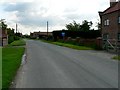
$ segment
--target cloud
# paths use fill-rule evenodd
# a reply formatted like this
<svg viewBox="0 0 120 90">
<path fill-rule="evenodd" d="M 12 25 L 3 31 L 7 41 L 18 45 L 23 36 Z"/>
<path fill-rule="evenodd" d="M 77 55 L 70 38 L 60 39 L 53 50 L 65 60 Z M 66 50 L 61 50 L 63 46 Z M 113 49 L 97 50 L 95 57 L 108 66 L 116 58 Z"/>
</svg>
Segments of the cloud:
<svg viewBox="0 0 120 90">
<path fill-rule="evenodd" d="M 24 2 L 22 3 L 14 3 L 6 4 L 5 9 L 4 7 L 4 11 L 12 13 L 14 12 L 15 15 L 13 16 L 15 16 L 19 19 L 18 20 L 17 22 L 22 24 L 23 25 L 31 25 L 44 27 L 46 26 L 46 22 L 49 21 L 51 26 L 55 26 L 56 25 L 61 23 L 59 22 L 64 22 L 64 20 L 62 20 L 62 18 L 58 16 L 53 14 L 54 15 L 47 15 L 47 14 L 49 11 L 47 7 L 42 7 L 42 5 L 37 6 L 37 9 L 34 4 L 37 4 L 35 3 L 30 3 L 32 2 L 28 3 Z"/>
<path fill-rule="evenodd" d="M 4 11 L 11 12 L 15 11 L 24 12 L 24 10 L 28 10 L 30 8 L 31 4 L 32 3 L 28 3 L 22 2 L 20 3 L 15 3 L 3 4 L 4 5 L 5 5 Z"/>
<path fill-rule="evenodd" d="M 41 31 L 42 30 L 46 29 L 46 22 L 49 21 L 49 25 L 53 30 L 56 29 L 60 29 L 64 28 L 66 24 L 71 22 L 74 20 L 78 22 L 79 23 L 83 21 L 83 20 L 87 20 L 89 21 L 93 20 L 93 22 L 96 22 L 99 17 L 98 15 L 98 11 L 102 11 L 106 9 L 109 5 L 109 1 L 103 0 L 68 0 L 70 1 L 66 0 L 0 0 L 0 8 L 1 8 L 0 12 L 0 16 L 1 18 L 5 18 L 8 21 L 6 22 L 15 23 L 19 23 L 21 28 L 27 30 L 25 31 L 30 31 L 34 29 L 35 28 L 41 27 Z M 22 32 L 25 32 L 23 29 Z"/>
</svg>

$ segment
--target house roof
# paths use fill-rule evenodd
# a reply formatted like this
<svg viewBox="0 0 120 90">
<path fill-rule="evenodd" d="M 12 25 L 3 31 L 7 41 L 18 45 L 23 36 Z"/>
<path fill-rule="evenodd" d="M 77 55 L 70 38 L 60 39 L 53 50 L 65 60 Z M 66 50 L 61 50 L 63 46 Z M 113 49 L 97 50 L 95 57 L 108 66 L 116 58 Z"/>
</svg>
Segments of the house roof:
<svg viewBox="0 0 120 90">
<path fill-rule="evenodd" d="M 114 12 L 120 10 L 120 1 L 116 2 L 116 4 L 106 9 L 103 13 L 104 14 L 106 14 Z"/>
</svg>

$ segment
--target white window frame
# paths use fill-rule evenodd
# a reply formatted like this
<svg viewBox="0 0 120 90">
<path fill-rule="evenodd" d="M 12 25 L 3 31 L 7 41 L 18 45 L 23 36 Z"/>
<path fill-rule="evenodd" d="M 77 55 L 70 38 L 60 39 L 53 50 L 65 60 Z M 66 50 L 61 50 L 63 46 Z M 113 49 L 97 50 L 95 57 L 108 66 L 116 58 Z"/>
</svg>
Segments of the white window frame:
<svg viewBox="0 0 120 90">
<path fill-rule="evenodd" d="M 105 27 L 107 24 L 106 23 L 106 19 L 104 22 Z"/>
<path fill-rule="evenodd" d="M 108 19 L 107 18 L 104 22 L 105 27 L 106 26 L 110 25 L 110 20 Z"/>
<path fill-rule="evenodd" d="M 106 25 L 109 25 L 110 23 L 109 19 L 106 20 Z"/>
</svg>

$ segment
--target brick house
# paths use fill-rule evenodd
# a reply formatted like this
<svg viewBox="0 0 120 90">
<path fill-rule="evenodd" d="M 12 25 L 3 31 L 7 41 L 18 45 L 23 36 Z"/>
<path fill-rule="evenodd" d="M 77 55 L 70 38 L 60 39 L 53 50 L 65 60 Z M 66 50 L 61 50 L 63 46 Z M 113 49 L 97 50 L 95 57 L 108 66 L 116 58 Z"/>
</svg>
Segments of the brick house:
<svg viewBox="0 0 120 90">
<path fill-rule="evenodd" d="M 117 50 L 118 47 L 120 43 L 120 0 L 118 1 L 114 0 L 110 0 L 110 7 L 108 7 L 105 11 L 101 12 L 99 12 L 100 17 L 101 21 L 101 28 L 102 32 L 101 30 L 102 37 L 103 45 L 102 45 L 104 49 L 106 46 L 106 45 L 111 47 L 112 48 Z"/>
<path fill-rule="evenodd" d="M 2 30 L 0 27 L 0 46 L 6 46 L 8 43 L 8 38 L 7 31 L 6 30 Z"/>
</svg>

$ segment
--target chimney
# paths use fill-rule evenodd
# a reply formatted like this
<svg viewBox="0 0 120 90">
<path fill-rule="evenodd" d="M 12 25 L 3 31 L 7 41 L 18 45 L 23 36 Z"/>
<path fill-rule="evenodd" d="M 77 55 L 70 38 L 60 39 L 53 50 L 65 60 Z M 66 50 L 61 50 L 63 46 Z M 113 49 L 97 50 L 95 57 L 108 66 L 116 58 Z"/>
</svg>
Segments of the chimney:
<svg viewBox="0 0 120 90">
<path fill-rule="evenodd" d="M 110 7 L 116 4 L 116 0 L 110 0 Z"/>
</svg>

